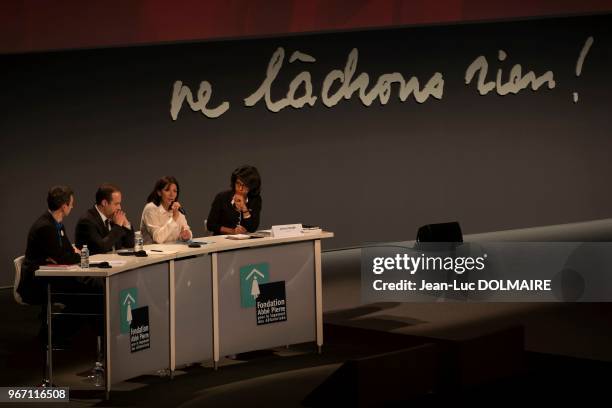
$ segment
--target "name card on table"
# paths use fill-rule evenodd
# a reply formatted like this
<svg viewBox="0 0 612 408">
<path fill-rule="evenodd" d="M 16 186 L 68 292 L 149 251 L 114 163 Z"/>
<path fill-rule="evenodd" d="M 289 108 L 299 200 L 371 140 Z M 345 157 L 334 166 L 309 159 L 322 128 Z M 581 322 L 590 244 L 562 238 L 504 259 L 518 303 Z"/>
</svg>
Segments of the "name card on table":
<svg viewBox="0 0 612 408">
<path fill-rule="evenodd" d="M 272 237 L 277 238 L 296 237 L 302 235 L 302 224 L 289 224 L 285 225 L 280 225 L 272 226 Z"/>
</svg>

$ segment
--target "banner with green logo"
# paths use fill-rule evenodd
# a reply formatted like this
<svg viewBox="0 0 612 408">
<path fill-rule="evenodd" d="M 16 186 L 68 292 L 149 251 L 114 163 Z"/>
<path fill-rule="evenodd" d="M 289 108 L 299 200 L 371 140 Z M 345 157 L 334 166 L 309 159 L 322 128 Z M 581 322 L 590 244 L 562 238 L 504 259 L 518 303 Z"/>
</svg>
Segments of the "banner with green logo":
<svg viewBox="0 0 612 408">
<path fill-rule="evenodd" d="M 128 334 L 130 331 L 130 326 L 132 319 L 132 310 L 138 307 L 138 293 L 137 288 L 128 288 L 120 291 L 119 297 L 120 315 L 120 334 Z"/>
<path fill-rule="evenodd" d="M 256 300 L 260 293 L 259 284 L 265 283 L 269 281 L 269 267 L 268 263 L 262 263 L 258 264 L 252 264 L 244 266 L 240 268 L 240 280 L 241 302 L 241 308 L 248 308 L 255 307 L 256 303 Z"/>
</svg>

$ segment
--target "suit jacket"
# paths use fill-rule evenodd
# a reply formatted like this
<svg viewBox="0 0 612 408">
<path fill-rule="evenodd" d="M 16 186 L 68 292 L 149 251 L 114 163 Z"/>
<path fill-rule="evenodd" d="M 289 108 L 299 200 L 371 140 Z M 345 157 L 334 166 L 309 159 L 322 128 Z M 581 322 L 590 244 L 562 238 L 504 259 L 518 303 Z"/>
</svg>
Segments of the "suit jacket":
<svg viewBox="0 0 612 408">
<path fill-rule="evenodd" d="M 24 301 L 29 304 L 41 304 L 46 302 L 46 279 L 34 276 L 34 272 L 42 265 L 50 263 L 47 259 L 52 259 L 59 264 L 77 264 L 80 260 L 80 256 L 75 253 L 67 236 L 63 224 L 59 230 L 55 221 L 51 214 L 47 211 L 36 220 L 29 230 L 27 241 L 27 245 L 24 262 L 22 268 L 21 279 L 17 290 Z"/>
<path fill-rule="evenodd" d="M 233 198 L 234 193 L 231 189 L 217 194 L 212 204 L 207 220 L 207 229 L 217 235 L 221 234 L 220 228 L 223 226 L 229 228 L 235 228 L 239 222 L 249 232 L 255 232 L 259 226 L 260 218 L 260 214 L 262 207 L 262 201 L 261 196 L 249 197 L 246 205 L 250 211 L 251 217 L 247 219 L 241 218 L 240 212 L 236 211 L 231 203 Z"/>
<path fill-rule="evenodd" d="M 77 222 L 75 236 L 76 246 L 79 248 L 86 244 L 91 255 L 110 252 L 114 246 L 117 249 L 134 247 L 134 230 L 125 228 L 111 222 L 111 229 L 109 230 L 104 224 L 98 211 L 94 206 L 87 211 Z"/>
</svg>

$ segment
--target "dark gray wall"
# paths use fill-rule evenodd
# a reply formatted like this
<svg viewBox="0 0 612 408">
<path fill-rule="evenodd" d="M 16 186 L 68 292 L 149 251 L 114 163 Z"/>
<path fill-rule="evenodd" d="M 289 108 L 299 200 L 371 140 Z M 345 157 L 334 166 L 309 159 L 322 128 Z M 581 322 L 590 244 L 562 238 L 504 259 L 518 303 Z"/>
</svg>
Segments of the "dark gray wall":
<svg viewBox="0 0 612 408">
<path fill-rule="evenodd" d="M 122 186 L 129 219 L 137 225 L 145 199 L 157 177 L 171 173 L 181 181 L 181 198 L 196 236 L 203 233 L 203 222 L 215 193 L 227 187 L 232 169 L 245 162 L 258 166 L 263 178 L 263 225 L 298 222 L 318 224 L 336 233 L 336 238 L 325 244 L 328 249 L 373 241 L 413 239 L 419 225 L 458 219 L 467 233 L 612 217 L 612 198 L 608 186 L 610 172 L 611 53 L 610 16 L 583 17 L 311 35 L 293 37 L 20 55 L 0 56 L 1 91 L 0 108 L 2 214 L 0 286 L 12 282 L 12 259 L 24 252 L 27 232 L 32 221 L 45 209 L 45 192 L 51 184 L 69 184 L 76 190 L 77 206 L 66 224 L 72 235 L 77 216 L 92 204 L 96 185 L 107 180 Z M 424 84 L 434 72 L 441 72 L 445 78 L 444 97 L 417 104 L 412 97 L 400 103 L 395 86 L 389 104 L 365 107 L 356 96 L 329 109 L 318 100 L 314 107 L 288 108 L 273 114 L 262 103 L 246 108 L 242 100 L 256 90 L 264 78 L 270 56 L 279 45 L 286 49 L 286 61 L 272 89 L 274 99 L 284 96 L 291 78 L 308 68 L 317 97 L 325 75 L 333 69 L 343 69 L 350 49 L 359 48 L 358 74 L 366 71 L 373 80 L 383 73 L 400 72 L 407 78 L 415 74 Z M 505 79 L 515 62 L 539 75 L 552 69 L 557 84 L 554 89 L 524 90 L 515 95 L 478 94 L 475 84 L 464 85 L 465 68 L 480 54 L 489 58 L 489 78 L 494 80 L 495 70 L 503 67 Z M 213 107 L 223 100 L 231 102 L 231 109 L 218 119 L 210 119 L 184 106 L 175 122 L 169 112 L 173 81 L 181 80 L 195 92 L 202 79 L 213 83 Z M 580 51 L 588 36 L 595 38 L 579 78 L 574 70 Z M 318 62 L 289 64 L 287 60 L 296 49 L 313 56 Z M 506 62 L 496 60 L 499 48 L 508 53 Z M 572 103 L 572 92 L 579 92 L 579 103 Z"/>
</svg>

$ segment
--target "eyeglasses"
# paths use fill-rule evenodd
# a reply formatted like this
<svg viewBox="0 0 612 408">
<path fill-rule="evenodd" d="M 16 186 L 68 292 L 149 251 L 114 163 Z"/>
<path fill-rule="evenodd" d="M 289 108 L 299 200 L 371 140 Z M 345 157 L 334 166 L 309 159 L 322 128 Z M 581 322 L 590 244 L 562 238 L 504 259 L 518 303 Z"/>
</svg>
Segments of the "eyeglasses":
<svg viewBox="0 0 612 408">
<path fill-rule="evenodd" d="M 237 179 L 235 183 L 236 185 L 236 187 L 241 187 L 239 188 L 247 189 L 248 191 L 248 186 L 238 179 Z"/>
</svg>

